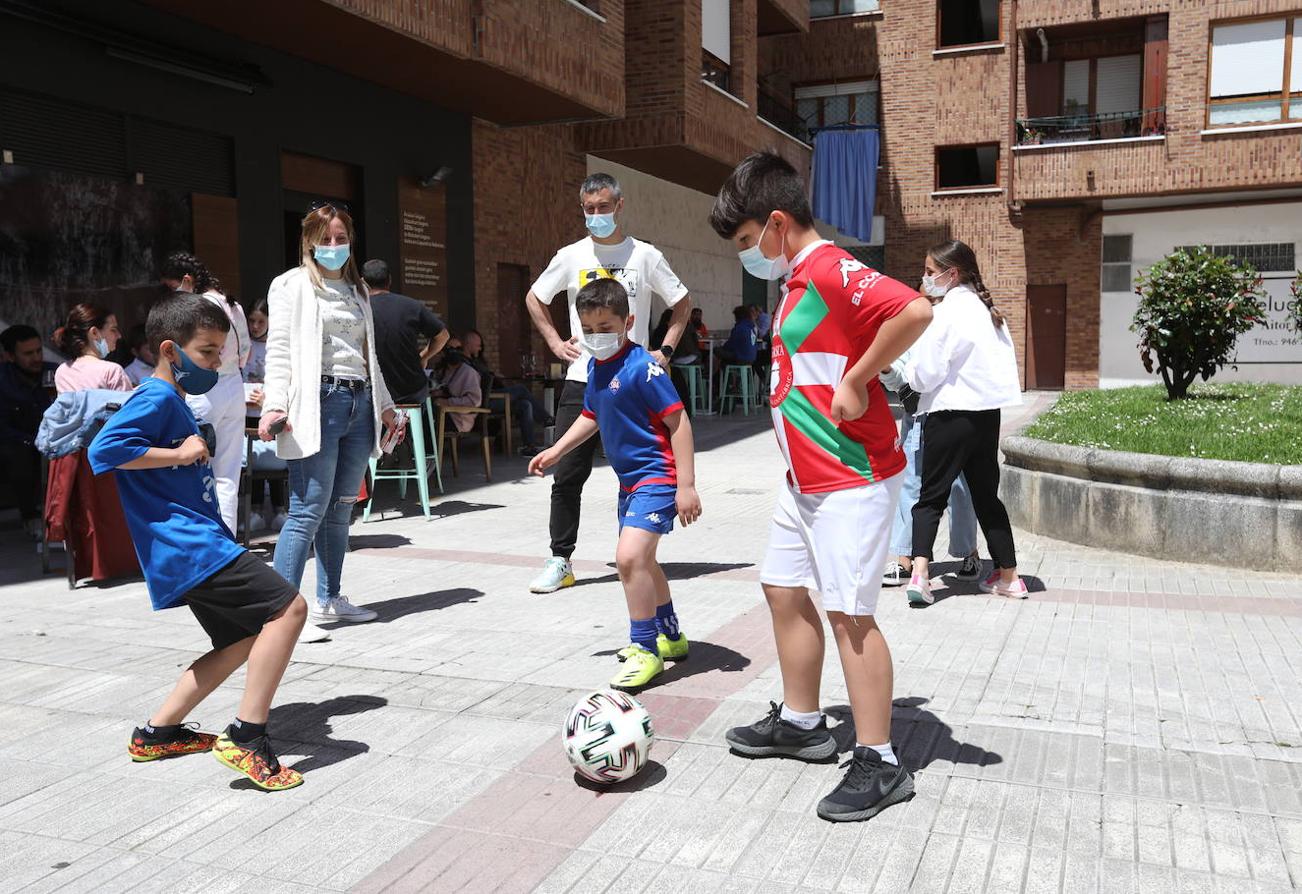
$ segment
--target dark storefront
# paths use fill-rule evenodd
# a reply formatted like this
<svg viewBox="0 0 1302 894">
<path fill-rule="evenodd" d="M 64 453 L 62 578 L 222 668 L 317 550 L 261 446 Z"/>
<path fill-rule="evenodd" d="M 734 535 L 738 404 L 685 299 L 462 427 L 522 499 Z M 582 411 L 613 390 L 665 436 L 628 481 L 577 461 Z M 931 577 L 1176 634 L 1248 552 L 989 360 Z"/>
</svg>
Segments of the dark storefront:
<svg viewBox="0 0 1302 894">
<path fill-rule="evenodd" d="M 163 256 L 176 249 L 194 250 L 247 306 L 264 294 L 271 279 L 297 261 L 297 220 L 315 198 L 346 201 L 360 225 L 358 256 L 388 259 L 402 290 L 432 303 L 458 327 L 474 325 L 473 224 L 469 118 L 313 63 L 245 42 L 138 4 L 0 2 L 0 322 L 30 322 L 48 333 L 67 307 L 79 300 L 95 300 L 116 309 L 124 329 L 137 321 L 157 294 L 157 268 Z"/>
</svg>

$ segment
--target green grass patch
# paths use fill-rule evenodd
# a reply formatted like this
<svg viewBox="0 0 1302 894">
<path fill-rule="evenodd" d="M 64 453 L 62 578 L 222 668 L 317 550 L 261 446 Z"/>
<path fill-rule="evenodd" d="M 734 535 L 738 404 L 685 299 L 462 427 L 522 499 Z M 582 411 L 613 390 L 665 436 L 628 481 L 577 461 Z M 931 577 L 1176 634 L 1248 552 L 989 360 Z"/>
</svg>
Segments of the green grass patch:
<svg viewBox="0 0 1302 894">
<path fill-rule="evenodd" d="M 1302 464 L 1302 387 L 1235 383 L 1192 386 L 1189 399 L 1167 402 L 1162 385 L 1064 393 L 1052 409 L 1041 415 L 1025 432 L 1025 436 L 1069 445 L 1149 454 L 1282 464 Z"/>
</svg>

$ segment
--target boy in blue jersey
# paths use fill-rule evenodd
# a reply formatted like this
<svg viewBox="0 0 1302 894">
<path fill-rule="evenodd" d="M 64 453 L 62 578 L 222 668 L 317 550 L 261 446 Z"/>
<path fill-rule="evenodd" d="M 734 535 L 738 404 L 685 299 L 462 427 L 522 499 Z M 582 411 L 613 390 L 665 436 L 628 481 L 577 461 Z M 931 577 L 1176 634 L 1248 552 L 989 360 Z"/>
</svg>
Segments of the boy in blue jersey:
<svg viewBox="0 0 1302 894">
<path fill-rule="evenodd" d="M 630 645 L 618 652 L 622 670 L 611 680 L 611 688 L 638 692 L 664 671 L 664 659 L 681 660 L 688 656 L 688 640 L 680 631 L 667 580 L 655 557 L 660 537 L 672 531 L 675 515 L 686 526 L 700 518 L 701 506 L 695 487 L 692 430 L 682 404 L 664 368 L 643 348 L 628 339 L 632 321 L 626 289 L 615 279 L 601 278 L 586 285 L 576 295 L 576 309 L 582 325 L 582 343 L 592 356 L 582 415 L 555 445 L 534 457 L 528 471 L 538 476 L 600 430 L 603 446 L 620 483 L 618 515 L 620 530 L 616 563 L 625 592 L 630 621 Z"/>
<path fill-rule="evenodd" d="M 152 378 L 146 378 L 92 442 L 88 456 L 97 475 L 114 469 L 121 502 L 155 611 L 187 604 L 212 641 L 213 649 L 192 663 L 160 708 L 132 736 L 127 753 L 139 762 L 211 750 L 220 762 L 250 778 L 261 789 L 273 791 L 295 787 L 304 781 L 297 771 L 280 765 L 271 748 L 266 729 L 270 705 L 306 618 L 306 604 L 293 586 L 237 544 L 219 514 L 208 448 L 183 395 L 204 393 L 216 383 L 222 347 L 231 324 L 223 311 L 204 297 L 180 292 L 157 303 L 149 313 L 146 338 L 158 361 Z M 208 695 L 247 661 L 245 688 L 235 721 L 219 736 L 199 732 L 184 719 Z"/>
</svg>

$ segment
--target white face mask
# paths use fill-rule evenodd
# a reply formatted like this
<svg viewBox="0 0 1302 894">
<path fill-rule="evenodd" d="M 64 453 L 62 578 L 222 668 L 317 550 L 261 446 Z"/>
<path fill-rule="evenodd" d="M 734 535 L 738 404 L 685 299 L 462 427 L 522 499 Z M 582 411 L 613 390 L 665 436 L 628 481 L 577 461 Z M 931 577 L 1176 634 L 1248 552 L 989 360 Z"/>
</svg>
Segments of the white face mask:
<svg viewBox="0 0 1302 894">
<path fill-rule="evenodd" d="M 625 333 L 621 332 L 612 332 L 610 333 L 585 333 L 581 335 L 580 342 L 590 355 L 600 361 L 605 361 L 616 355 L 623 345 Z"/>
<path fill-rule="evenodd" d="M 922 280 L 922 290 L 927 296 L 937 298 L 943 298 L 947 293 L 951 286 L 939 284 L 937 279 L 947 276 L 949 270 L 936 276 L 925 274 Z"/>
</svg>

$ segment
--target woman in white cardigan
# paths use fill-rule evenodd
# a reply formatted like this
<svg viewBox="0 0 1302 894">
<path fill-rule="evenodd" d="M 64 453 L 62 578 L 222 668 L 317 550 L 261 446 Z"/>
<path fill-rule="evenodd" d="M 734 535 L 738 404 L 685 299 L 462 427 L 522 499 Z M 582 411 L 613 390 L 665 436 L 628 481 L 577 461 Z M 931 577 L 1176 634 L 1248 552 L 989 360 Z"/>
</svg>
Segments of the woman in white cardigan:
<svg viewBox="0 0 1302 894">
<path fill-rule="evenodd" d="M 1018 576 L 1014 541 L 1007 511 L 998 497 L 1000 409 L 1021 405 L 1022 396 L 1014 346 L 1003 314 L 996 308 L 983 281 L 975 253 L 965 244 L 955 240 L 933 246 L 926 257 L 923 290 L 930 296 L 945 299 L 935 304 L 932 324 L 914 345 L 903 374 L 910 387 L 921 395 L 917 413 L 926 414 L 920 495 L 913 509 L 913 571 L 908 588 L 909 601 L 931 603 L 929 567 L 939 520 L 950 498 L 951 486 L 961 473 L 966 479 L 972 503 L 992 556 L 994 572 L 979 585 L 984 592 L 1012 598 L 1027 598 L 1027 587 Z"/>
<path fill-rule="evenodd" d="M 258 434 L 264 440 L 276 440 L 276 454 L 288 462 L 290 491 L 289 517 L 280 533 L 273 565 L 295 587 L 300 587 L 310 545 L 316 544 L 317 596 L 312 612 L 313 621 L 370 621 L 377 613 L 354 605 L 339 590 L 352 512 L 370 458 L 379 456 L 382 426 L 391 432 L 399 424 L 375 354 L 375 334 L 369 294 L 349 251 L 355 235 L 351 218 L 345 207 L 325 204 L 310 211 L 302 221 L 301 265 L 274 279 L 268 292 L 269 328 L 266 344 L 264 396 Z"/>
</svg>

